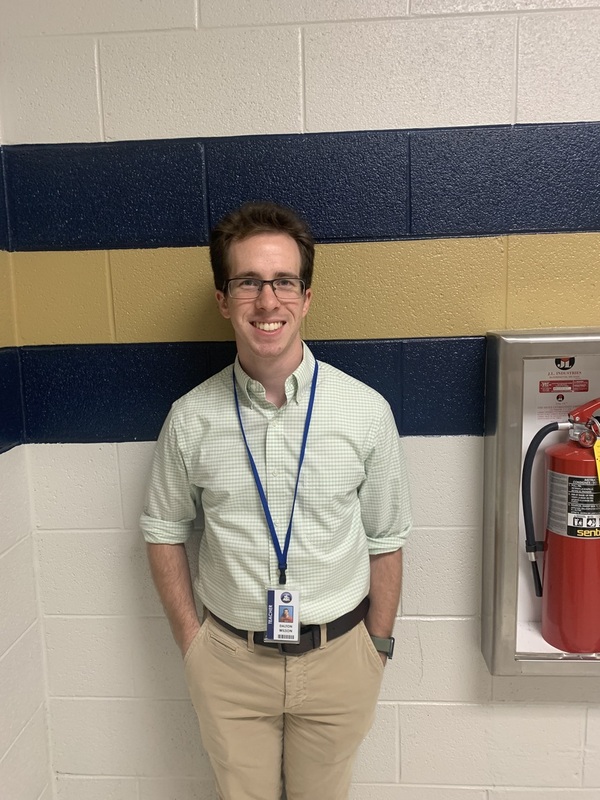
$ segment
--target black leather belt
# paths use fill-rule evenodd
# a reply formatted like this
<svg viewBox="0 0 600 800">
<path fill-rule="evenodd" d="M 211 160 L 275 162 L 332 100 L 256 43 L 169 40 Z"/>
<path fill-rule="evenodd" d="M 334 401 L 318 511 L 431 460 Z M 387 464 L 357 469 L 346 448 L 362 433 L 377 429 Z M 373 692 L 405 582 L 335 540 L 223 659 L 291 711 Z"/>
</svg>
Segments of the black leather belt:
<svg viewBox="0 0 600 800">
<path fill-rule="evenodd" d="M 273 648 L 285 655 L 301 655 L 321 646 L 321 629 L 319 625 L 301 626 L 300 633 L 300 639 L 299 643 L 271 642 L 264 642 L 265 632 L 254 632 L 253 638 L 255 644 Z M 327 642 L 337 638 L 351 630 L 365 618 L 369 608 L 369 598 L 365 597 L 355 609 L 326 624 L 327 632 Z M 248 631 L 235 628 L 209 611 L 211 616 L 218 625 L 246 641 L 248 637 Z"/>
</svg>

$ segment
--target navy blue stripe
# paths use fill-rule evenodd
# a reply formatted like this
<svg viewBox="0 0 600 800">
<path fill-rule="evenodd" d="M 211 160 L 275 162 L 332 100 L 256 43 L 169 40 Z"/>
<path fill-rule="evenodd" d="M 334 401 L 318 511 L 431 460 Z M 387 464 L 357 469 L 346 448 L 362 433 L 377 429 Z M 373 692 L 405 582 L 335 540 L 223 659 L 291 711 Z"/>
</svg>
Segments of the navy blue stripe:
<svg viewBox="0 0 600 800">
<path fill-rule="evenodd" d="M 600 230 L 600 124 L 565 124 L 561 125 L 486 129 L 460 129 L 420 132 L 411 135 L 411 175 L 412 233 L 416 236 L 479 235 L 492 233 L 520 232 Z"/>
<path fill-rule="evenodd" d="M 5 443 L 20 436 L 20 441 L 30 443 L 131 441 L 155 439 L 172 402 L 193 387 L 231 362 L 236 351 L 233 342 L 218 343 L 188 343 L 46 346 L 21 348 L 26 436 L 19 427 L 19 388 L 16 376 L 17 355 L 14 349 L 3 351 L 5 361 L 0 363 L 0 385 L 5 387 L 0 397 L 12 410 L 9 415 L 11 436 L 4 434 Z M 380 391 L 390 401 L 400 432 L 405 435 L 483 435 L 483 413 L 485 341 L 483 337 L 457 338 L 310 342 L 316 357 L 338 367 Z"/>
<path fill-rule="evenodd" d="M 4 148 L 7 189 L 10 212 L 11 245 L 14 250 L 59 250 L 194 245 L 207 240 L 207 223 L 204 150 L 202 143 L 196 140 L 161 141 L 62 145 L 9 146 Z"/>
<path fill-rule="evenodd" d="M 300 212 L 310 223 L 315 237 L 320 241 L 376 240 L 408 236 L 407 204 L 408 168 L 408 133 L 395 131 L 258 137 L 214 140 L 207 142 L 207 154 L 210 220 L 212 226 L 227 212 L 247 200 L 268 199 L 288 205 Z"/>
<path fill-rule="evenodd" d="M 21 399 L 21 382 L 19 360 L 19 354 L 17 348 L 5 348 L 0 350 L 0 454 L 24 441 L 23 414 Z"/>
<path fill-rule="evenodd" d="M 86 144 L 4 146 L 9 226 L 0 201 L 0 246 L 18 250 L 49 250 L 206 245 L 210 221 L 246 200 L 264 198 L 288 203 L 304 214 L 320 241 L 372 241 L 392 239 L 533 232 L 600 230 L 600 123 L 562 124 L 417 131 L 390 131 L 264 136 Z"/>
<path fill-rule="evenodd" d="M 483 435 L 486 337 L 462 337 L 458 338 L 428 338 L 407 340 L 403 361 L 401 396 L 402 412 L 402 432 L 407 436 L 438 435 Z"/>
<path fill-rule="evenodd" d="M 22 353 L 25 410 L 29 442 L 90 442 L 150 440 L 155 439 L 172 402 L 193 387 L 231 362 L 235 354 L 234 343 L 166 343 L 162 344 L 89 345 L 24 347 Z"/>
<path fill-rule="evenodd" d="M 5 169 L 4 171 L 4 154 L 1 147 L 0 150 L 0 250 L 6 250 L 10 249 L 10 246 L 8 234 L 8 226 L 6 200 Z"/>
</svg>

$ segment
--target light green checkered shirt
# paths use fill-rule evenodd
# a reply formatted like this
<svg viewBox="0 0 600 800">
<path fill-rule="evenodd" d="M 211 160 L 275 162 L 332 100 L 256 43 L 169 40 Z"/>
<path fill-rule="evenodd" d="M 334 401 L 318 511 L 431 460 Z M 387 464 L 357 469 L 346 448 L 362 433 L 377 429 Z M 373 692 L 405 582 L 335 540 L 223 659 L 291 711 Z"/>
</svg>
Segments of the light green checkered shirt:
<svg viewBox="0 0 600 800">
<path fill-rule="evenodd" d="M 318 383 L 294 515 L 291 542 L 288 554 L 287 586 L 299 590 L 302 624 L 321 624 L 332 620 L 354 608 L 369 591 L 369 555 L 394 551 L 403 545 L 411 525 L 407 475 L 402 448 L 389 405 L 377 392 L 328 364 L 319 361 Z M 147 543 L 184 543 L 192 533 L 196 513 L 203 514 L 196 591 L 205 606 L 227 622 L 241 629 L 264 630 L 266 626 L 266 586 L 279 584 L 277 560 L 239 426 L 234 402 L 231 365 L 175 402 L 158 438 L 141 526 Z M 282 550 L 291 510 L 315 358 L 305 344 L 303 361 L 285 383 L 286 403 L 279 409 L 266 400 L 264 387 L 245 373 L 236 358 L 234 366 L 244 430 L 260 475 Z"/>
</svg>

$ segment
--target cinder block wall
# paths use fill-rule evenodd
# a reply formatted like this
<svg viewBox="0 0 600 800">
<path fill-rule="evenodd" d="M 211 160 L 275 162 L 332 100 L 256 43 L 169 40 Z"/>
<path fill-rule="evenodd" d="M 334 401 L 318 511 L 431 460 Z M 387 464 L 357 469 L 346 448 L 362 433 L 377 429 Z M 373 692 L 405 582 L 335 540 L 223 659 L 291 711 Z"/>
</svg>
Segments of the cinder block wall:
<svg viewBox="0 0 600 800">
<path fill-rule="evenodd" d="M 118 421 L 135 402 L 141 419 L 159 403 L 139 376 L 173 362 L 172 342 L 218 343 L 230 336 L 212 307 L 206 252 L 201 233 L 184 240 L 141 240 L 146 218 L 123 220 L 117 198 L 89 186 L 98 178 L 81 160 L 98 150 L 47 150 L 40 145 L 215 137 L 197 157 L 218 165 L 222 137 L 236 137 L 205 197 L 264 179 L 275 197 L 282 190 L 274 177 L 282 134 L 327 134 L 292 170 L 289 149 L 305 147 L 305 139 L 286 141 L 282 185 L 304 171 L 298 192 L 306 206 L 325 196 L 317 218 L 343 232 L 322 237 L 316 304 L 304 334 L 315 341 L 349 340 L 378 356 L 376 339 L 404 340 L 403 382 L 398 381 L 399 413 L 408 427 L 426 398 L 413 377 L 424 371 L 439 403 L 450 386 L 442 381 L 444 341 L 456 352 L 455 384 L 468 363 L 472 345 L 488 328 L 594 324 L 600 309 L 598 279 L 597 128 L 583 123 L 600 120 L 600 3 L 589 0 L 344 0 L 338 3 L 198 0 L 104 2 L 20 0 L 3 8 L 0 38 L 0 121 L 5 189 L 0 200 L 0 394 L 7 423 L 0 423 L 0 577 L 0 791 L 12 800 L 212 800 L 211 780 L 181 676 L 180 661 L 151 585 L 137 523 L 152 444 L 124 426 L 102 440 L 95 416 L 85 426 L 89 397 L 104 393 L 117 373 L 117 393 L 104 400 L 104 418 Z M 398 656 L 387 667 L 375 726 L 362 748 L 355 772 L 352 800 L 596 800 L 600 789 L 600 688 L 596 679 L 491 678 L 478 649 L 483 440 L 472 423 L 455 434 L 416 425 L 407 441 L 417 529 L 407 548 L 405 590 L 397 624 Z M 346 172 L 359 173 L 370 145 L 341 168 L 335 158 L 351 131 L 409 131 L 415 180 L 396 197 L 388 183 L 403 185 L 407 172 L 389 173 L 391 145 L 381 146 L 362 185 L 370 190 L 342 202 Z M 183 179 L 176 188 L 146 189 L 147 208 L 168 208 L 190 188 Z M 122 348 L 152 343 L 138 372 L 123 369 Z M 522 135 L 532 144 L 497 144 L 515 123 L 531 123 Z M 495 146 L 464 143 L 461 126 L 476 126 Z M 391 365 L 375 358 L 363 377 L 376 383 Z M 560 150 L 541 144 L 556 135 L 548 123 L 563 123 Z M 586 318 L 570 299 L 574 284 L 585 294 Z M 228 176 L 226 165 L 243 152 L 247 169 Z M 65 181 L 79 170 L 84 175 L 65 204 Z M 127 144 L 106 162 L 120 175 Z M 375 228 L 396 199 L 388 228 Z M 357 227 L 374 208 L 370 233 Z M 446 161 L 451 179 L 435 183 Z M 520 178 L 541 189 L 522 193 Z M 326 193 L 342 174 L 333 202 Z M 500 170 L 506 160 L 513 169 L 508 179 Z M 79 385 L 86 385 L 82 414 Z M 438 355 L 421 360 L 428 347 Z"/>
<path fill-rule="evenodd" d="M 0 457 L 0 595 L 1 622 L 0 630 L 0 784 L 2 795 L 7 798 L 39 798 L 46 800 L 52 798 L 51 768 L 48 747 L 47 692 L 43 630 L 36 583 L 37 573 L 30 509 L 31 502 L 26 451 L 18 447 Z"/>
</svg>

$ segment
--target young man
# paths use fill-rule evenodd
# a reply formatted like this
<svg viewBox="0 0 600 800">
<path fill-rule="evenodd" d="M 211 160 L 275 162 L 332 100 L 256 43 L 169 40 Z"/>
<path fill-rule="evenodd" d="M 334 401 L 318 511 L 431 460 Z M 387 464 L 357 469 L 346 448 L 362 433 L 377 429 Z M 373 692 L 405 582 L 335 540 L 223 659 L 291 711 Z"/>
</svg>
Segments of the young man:
<svg viewBox="0 0 600 800">
<path fill-rule="evenodd" d="M 270 203 L 248 203 L 221 220 L 211 234 L 210 250 L 219 310 L 232 323 L 237 347 L 236 363 L 201 384 L 174 404 L 158 441 L 142 524 L 154 579 L 184 661 L 187 681 L 222 800 L 280 800 L 283 779 L 288 800 L 343 800 L 348 794 L 354 756 L 372 721 L 386 659 L 393 651 L 392 631 L 400 594 L 403 544 L 410 528 L 407 478 L 400 442 L 389 405 L 378 393 L 328 364 L 317 362 L 301 338 L 301 324 L 310 307 L 314 244 L 307 226 L 292 210 Z M 203 519 L 196 589 L 205 609 L 204 623 L 198 619 L 184 544 L 200 511 Z M 279 605 L 285 605 L 290 619 L 278 617 Z"/>
</svg>

